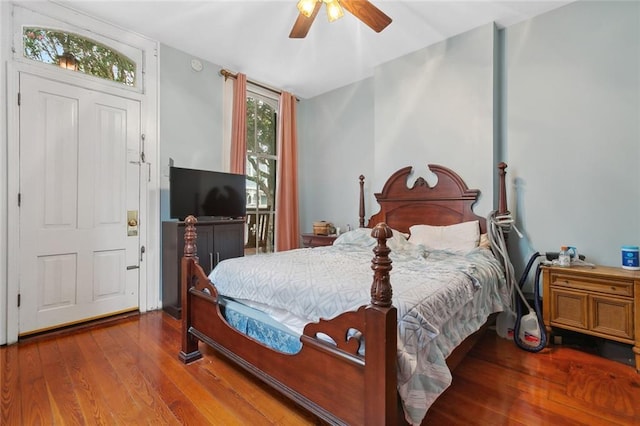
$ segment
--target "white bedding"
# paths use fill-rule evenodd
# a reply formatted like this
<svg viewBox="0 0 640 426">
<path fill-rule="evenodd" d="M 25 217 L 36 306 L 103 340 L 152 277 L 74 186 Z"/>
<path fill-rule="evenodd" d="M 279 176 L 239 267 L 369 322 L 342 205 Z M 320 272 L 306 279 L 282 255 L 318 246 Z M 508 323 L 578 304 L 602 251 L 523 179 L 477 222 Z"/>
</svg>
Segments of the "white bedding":
<svg viewBox="0 0 640 426">
<path fill-rule="evenodd" d="M 503 310 L 508 300 L 501 266 L 488 249 L 476 248 L 465 254 L 456 254 L 440 251 L 427 251 L 424 246 L 411 244 L 397 232 L 388 244 L 391 249 L 393 302 L 398 311 L 398 388 L 408 422 L 419 425 L 432 402 L 451 384 L 451 374 L 445 363 L 445 358 L 461 341 L 480 327 L 491 313 Z M 371 230 L 360 228 L 340 236 L 332 246 L 297 250 L 225 260 L 212 271 L 210 278 L 221 294 L 257 305 L 267 305 L 273 308 L 270 314 L 288 317 L 288 325 L 300 333 L 302 324 L 324 318 L 332 318 L 345 311 L 352 310 L 369 303 L 373 273 L 371 269 L 372 249 L 376 243 L 370 236 Z"/>
</svg>

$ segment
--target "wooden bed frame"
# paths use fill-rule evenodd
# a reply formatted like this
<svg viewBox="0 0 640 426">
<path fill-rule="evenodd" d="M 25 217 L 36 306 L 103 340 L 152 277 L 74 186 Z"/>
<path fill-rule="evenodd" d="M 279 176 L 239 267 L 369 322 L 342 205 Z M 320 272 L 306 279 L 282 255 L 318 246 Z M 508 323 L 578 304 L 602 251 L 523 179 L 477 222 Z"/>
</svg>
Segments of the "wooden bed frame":
<svg viewBox="0 0 640 426">
<path fill-rule="evenodd" d="M 429 169 L 438 176 L 437 186 L 431 187 L 420 177 L 410 189 L 406 186 L 411 167 L 400 169 L 388 179 L 381 193 L 375 194 L 381 209 L 369 219 L 368 226 L 373 227 L 372 235 L 377 241 L 372 262 L 373 279 L 370 304 L 351 312 L 346 312 L 332 319 L 307 324 L 301 337 L 302 349 L 295 355 L 278 352 L 241 333 L 227 323 L 217 302 L 217 290 L 200 267 L 196 255 L 195 217 L 186 218 L 185 247 L 181 266 L 182 294 L 182 346 L 179 357 L 186 364 L 202 357 L 197 342 L 202 341 L 330 424 L 369 425 L 392 425 L 403 421 L 397 394 L 396 358 L 397 312 L 392 303 L 392 289 L 389 276 L 392 267 L 386 240 L 392 236 L 391 228 L 407 233 L 412 224 L 448 225 L 476 219 L 480 221 L 482 232 L 486 232 L 486 219 L 472 213 L 472 205 L 477 201 L 479 190 L 470 190 L 456 172 L 441 166 L 429 165 Z M 505 164 L 499 164 L 499 213 L 506 213 Z M 358 330 L 366 337 L 366 355 L 358 355 L 360 341 L 354 338 L 347 339 L 347 331 L 352 328 Z M 446 359 L 459 361 L 471 347 L 463 343 Z M 364 226 L 364 179 L 360 176 L 360 227 Z M 337 344 L 332 345 L 315 337 L 320 332 L 330 336 Z"/>
</svg>

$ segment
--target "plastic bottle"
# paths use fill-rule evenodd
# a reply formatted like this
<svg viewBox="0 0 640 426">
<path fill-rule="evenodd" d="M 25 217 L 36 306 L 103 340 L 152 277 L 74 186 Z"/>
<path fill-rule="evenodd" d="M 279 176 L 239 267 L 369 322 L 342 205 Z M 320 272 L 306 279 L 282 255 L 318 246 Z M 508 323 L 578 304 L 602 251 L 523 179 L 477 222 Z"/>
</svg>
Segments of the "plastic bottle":
<svg viewBox="0 0 640 426">
<path fill-rule="evenodd" d="M 531 310 L 528 314 L 523 316 L 520 322 L 519 332 L 519 336 L 520 342 L 534 348 L 540 346 L 540 335 L 541 337 L 540 327 L 536 313 Z"/>
<path fill-rule="evenodd" d="M 513 340 L 514 334 L 515 324 L 517 316 L 512 310 L 507 310 L 502 312 L 497 316 L 496 325 L 496 330 L 497 334 L 501 337 L 509 340 Z"/>
<path fill-rule="evenodd" d="M 570 265 L 570 255 L 568 250 L 568 246 L 562 246 L 558 256 L 558 265 L 564 267 L 569 267 Z"/>
</svg>

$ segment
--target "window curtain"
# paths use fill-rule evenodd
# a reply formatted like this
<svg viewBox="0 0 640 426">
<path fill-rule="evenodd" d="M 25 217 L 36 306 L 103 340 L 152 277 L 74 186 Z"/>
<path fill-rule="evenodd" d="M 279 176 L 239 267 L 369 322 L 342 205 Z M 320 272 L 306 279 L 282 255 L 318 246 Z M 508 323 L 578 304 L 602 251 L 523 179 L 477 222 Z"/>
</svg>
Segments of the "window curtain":
<svg viewBox="0 0 640 426">
<path fill-rule="evenodd" d="M 223 137 L 221 149 L 222 167 L 221 171 L 229 173 L 231 165 L 231 134 L 233 110 L 233 98 L 235 82 L 234 78 L 225 77 L 223 85 L 223 105 L 222 114 L 223 118 L 222 122 L 223 130 Z"/>
<path fill-rule="evenodd" d="M 275 251 L 282 251 L 299 248 L 298 191 L 297 164 L 296 98 L 291 94 L 283 91 L 280 96 L 278 126 L 279 130 L 278 147 L 279 158 L 277 169 L 276 204 Z"/>
<path fill-rule="evenodd" d="M 233 100 L 232 125 L 231 132 L 231 148 L 230 173 L 246 174 L 246 139 L 247 135 L 246 126 L 246 107 L 247 79 L 245 74 L 238 73 L 234 83 Z"/>
</svg>

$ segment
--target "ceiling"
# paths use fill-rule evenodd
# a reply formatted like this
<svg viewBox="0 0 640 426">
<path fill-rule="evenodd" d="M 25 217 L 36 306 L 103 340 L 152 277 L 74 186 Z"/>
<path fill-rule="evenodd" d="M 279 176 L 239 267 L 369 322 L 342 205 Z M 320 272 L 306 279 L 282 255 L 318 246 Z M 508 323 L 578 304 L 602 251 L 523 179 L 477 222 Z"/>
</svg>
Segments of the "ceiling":
<svg viewBox="0 0 640 426">
<path fill-rule="evenodd" d="M 309 98 L 371 76 L 376 66 L 445 39 L 494 21 L 500 27 L 505 27 L 566 4 L 574 0 L 541 1 L 535 0 L 501 1 L 476 0 L 462 1 L 452 0 L 422 1 L 373 0 L 371 2 L 394 20 L 382 33 L 376 33 L 347 12 L 342 19 L 329 23 L 323 7 L 305 39 L 289 39 L 288 35 L 298 14 L 295 0 L 222 1 L 218 0 L 189 1 L 185 0 L 139 1 L 59 0 L 58 2 L 138 33 L 234 72 L 244 72 L 250 80 L 291 92 L 300 98 Z M 219 72 L 205 67 L 204 72 Z"/>
</svg>

